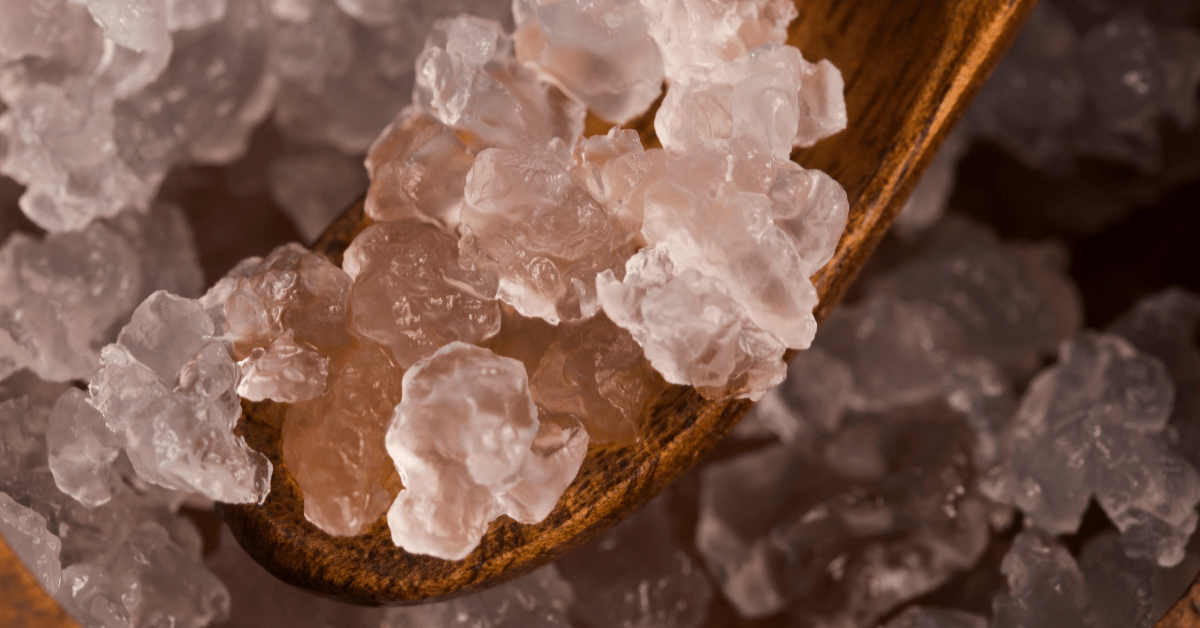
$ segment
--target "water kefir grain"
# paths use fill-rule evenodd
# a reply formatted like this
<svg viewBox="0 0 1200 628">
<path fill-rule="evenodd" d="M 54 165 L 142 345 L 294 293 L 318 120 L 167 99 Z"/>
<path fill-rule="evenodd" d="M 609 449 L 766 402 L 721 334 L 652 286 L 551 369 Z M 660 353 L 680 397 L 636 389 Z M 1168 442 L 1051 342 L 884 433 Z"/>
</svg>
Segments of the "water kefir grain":
<svg viewBox="0 0 1200 628">
<path fill-rule="evenodd" d="M 0 6 L 0 174 L 5 240 L 0 255 L 0 531 L 60 603 L 84 625 L 209 624 L 327 626 L 435 626 L 476 619 L 498 626 L 704 625 L 716 594 L 714 623 L 784 614 L 805 625 L 972 626 L 1041 626 L 1142 626 L 1161 614 L 1200 566 L 1190 544 L 1200 492 L 1194 415 L 1200 359 L 1194 340 L 1200 297 L 1177 289 L 1145 298 L 1104 332 L 1079 332 L 1083 317 L 1059 244 L 1005 242 L 977 223 L 939 217 L 957 160 L 975 135 L 994 139 L 1031 167 L 1061 169 L 1077 155 L 1117 160 L 1150 172 L 1175 156 L 1158 151 L 1158 123 L 1194 124 L 1199 42 L 1195 1 L 1092 7 L 1068 0 L 1044 2 L 901 216 L 902 233 L 922 239 L 904 260 L 865 280 L 861 298 L 838 309 L 814 341 L 812 272 L 828 259 L 845 223 L 847 199 L 835 180 L 788 161 L 792 147 L 810 145 L 846 125 L 840 73 L 784 44 L 794 6 L 780 1 L 483 3 L 461 17 L 458 3 L 309 2 L 41 0 Z M 232 433 L 242 398 L 288 402 L 283 457 L 305 493 L 305 516 L 329 534 L 354 535 L 388 511 L 395 540 L 409 549 L 455 558 L 469 552 L 494 516 L 539 521 L 577 472 L 588 444 L 634 442 L 645 397 L 662 381 L 696 386 L 704 396 L 762 398 L 736 436 L 770 444 L 723 459 L 560 564 L 484 593 L 413 609 L 359 609 L 312 597 L 273 580 L 223 533 L 207 560 L 197 528 L 178 509 L 264 499 L 272 467 Z M 372 220 L 338 267 L 296 245 L 231 253 L 230 238 L 195 240 L 188 217 L 245 225 L 241 208 L 274 198 L 310 239 L 362 189 L 364 156 Z M 989 578 L 984 606 L 895 609 L 968 571 Z M 581 138 L 586 112 L 618 124 L 638 118 L 668 84 L 653 125 L 663 148 L 645 148 L 632 130 Z M 1113 525 L 1072 554 L 1052 535 L 1077 531 L 1090 499 Z M 1109 201 L 1055 215 L 1088 230 L 1120 218 L 1126 206 Z M 1004 551 L 984 553 L 994 530 L 1013 525 L 1020 510 L 1024 528 Z M 815 343 L 785 370 L 781 353 Z M 679 518 L 679 503 L 700 513 L 694 525 Z"/>
</svg>

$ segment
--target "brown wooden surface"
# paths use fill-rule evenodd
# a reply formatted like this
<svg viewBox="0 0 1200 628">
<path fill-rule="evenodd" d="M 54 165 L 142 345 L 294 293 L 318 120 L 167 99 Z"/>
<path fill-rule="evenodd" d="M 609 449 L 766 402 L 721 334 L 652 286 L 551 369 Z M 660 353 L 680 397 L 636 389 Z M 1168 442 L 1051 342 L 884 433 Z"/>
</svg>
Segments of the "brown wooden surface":
<svg viewBox="0 0 1200 628">
<path fill-rule="evenodd" d="M 44 590 L 3 538 L 0 536 L 0 626 L 7 628 L 79 628 L 78 624 Z"/>
<path fill-rule="evenodd" d="M 1200 575 L 1189 589 L 1159 621 L 1155 623 L 1154 628 L 1200 628 Z"/>
<path fill-rule="evenodd" d="M 462 561 L 451 561 L 409 554 L 393 546 L 383 518 L 357 538 L 337 538 L 322 533 L 303 518 L 301 493 L 281 460 L 280 429 L 283 405 L 273 403 L 246 403 L 242 427 L 250 445 L 268 456 L 275 466 L 270 495 L 262 506 L 220 505 L 238 540 L 253 557 L 284 581 L 337 599 L 367 604 L 403 603 L 485 588 L 542 566 L 609 527 L 660 491 L 729 431 L 750 406 L 746 401 L 706 402 L 689 388 L 670 386 L 654 396 L 642 426 L 644 439 L 635 446 L 592 448 L 579 475 L 547 519 L 536 525 L 520 525 L 506 518 L 494 521 L 479 547 Z M 937 148 L 1016 33 L 1035 0 L 803 0 L 790 39 L 811 60 L 829 58 L 845 75 L 850 129 L 794 156 L 802 165 L 823 169 L 844 185 L 851 201 L 851 219 L 833 260 L 814 277 L 821 299 L 818 321 L 828 315 L 868 257 Z M 356 205 L 316 247 L 337 261 L 352 235 L 362 227 L 362 208 Z"/>
</svg>

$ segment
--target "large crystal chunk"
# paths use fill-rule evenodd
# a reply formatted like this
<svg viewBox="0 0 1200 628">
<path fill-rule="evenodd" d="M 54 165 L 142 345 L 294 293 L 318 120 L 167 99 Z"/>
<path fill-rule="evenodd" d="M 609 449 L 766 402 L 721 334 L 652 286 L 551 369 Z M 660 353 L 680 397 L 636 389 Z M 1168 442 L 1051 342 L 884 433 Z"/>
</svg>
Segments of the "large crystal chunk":
<svg viewBox="0 0 1200 628">
<path fill-rule="evenodd" d="M 844 84 L 840 72 L 829 61 L 823 60 L 815 64 L 806 61 L 796 47 L 768 44 L 751 51 L 744 57 L 719 65 L 688 80 L 672 84 L 654 120 L 655 132 L 666 150 L 682 153 L 709 138 L 753 137 L 777 157 L 785 160 L 795 146 L 808 146 L 845 128 L 847 117 L 843 94 Z"/>
<path fill-rule="evenodd" d="M 294 404 L 288 408 L 282 434 L 284 459 L 303 492 L 305 517 L 322 530 L 333 535 L 354 536 L 379 518 L 393 501 L 400 487 L 394 466 L 384 446 L 385 435 L 395 407 L 401 400 L 401 372 L 384 346 L 363 340 L 345 348 L 332 359 L 328 390 L 318 398 Z"/>
<path fill-rule="evenodd" d="M 609 0 L 605 2 L 583 2 L 579 0 L 518 0 L 512 4 L 517 30 L 514 34 L 516 58 L 549 76 L 601 118 L 620 124 L 628 121 L 644 112 L 661 92 L 663 77 L 662 57 L 657 44 L 648 34 L 648 17 L 638 0 Z"/>
<path fill-rule="evenodd" d="M 540 145 L 556 137 L 569 144 L 582 134 L 585 110 L 551 84 L 538 80 L 532 71 L 519 64 L 513 56 L 512 41 L 497 22 L 465 15 L 453 19 L 436 21 L 416 64 L 417 76 L 414 94 L 415 102 L 443 123 L 465 134 L 472 145 L 517 149 L 529 143 Z"/>
<path fill-rule="evenodd" d="M 782 360 L 785 347 L 776 337 L 751 321 L 741 304 L 728 294 L 725 285 L 694 270 L 677 273 L 668 254 L 660 246 L 643 250 L 627 261 L 625 281 L 618 281 L 611 271 L 602 272 L 597 279 L 598 299 L 605 313 L 615 324 L 627 330 L 642 347 L 646 358 L 668 382 L 695 386 L 707 397 L 739 396 L 756 399 L 784 379 L 786 367 Z"/>
<path fill-rule="evenodd" d="M 534 441 L 540 435 L 537 410 L 530 395 L 525 371 L 521 362 L 496 355 L 485 349 L 454 341 L 412 367 L 403 378 L 403 396 L 387 432 L 387 448 L 405 485 L 387 515 L 394 542 L 408 551 L 453 559 L 463 559 L 479 542 L 492 518 L 508 513 L 521 522 L 534 523 L 547 515 L 554 502 L 577 472 L 586 448 L 586 433 L 579 429 L 562 431 L 548 443 Z M 529 490 L 529 482 L 558 490 L 555 495 L 546 490 Z"/>
<path fill-rule="evenodd" d="M 1195 506 L 1200 500 L 1200 473 L 1170 448 L 1163 432 L 1172 409 L 1173 386 L 1161 361 L 1141 353 L 1119 337 L 1089 332 L 1075 337 L 1061 347 L 1058 364 L 1040 373 L 1032 382 L 1009 429 L 1007 461 L 995 471 L 986 487 L 992 496 L 1022 509 L 1034 525 L 1053 533 L 1069 533 L 1077 530 L 1090 499 L 1094 496 L 1111 520 L 1125 533 L 1143 540 L 1135 546 L 1165 566 L 1177 564 L 1184 556 L 1183 547 L 1197 525 Z"/>
<path fill-rule="evenodd" d="M 102 414 L 87 403 L 87 393 L 73 387 L 60 397 L 52 412 L 46 438 L 49 466 L 59 489 L 86 506 L 92 507 L 107 503 L 112 497 L 109 478 L 111 466 L 119 452 L 124 439 L 109 429 Z"/>
<path fill-rule="evenodd" d="M 846 416 L 839 431 L 826 435 L 814 434 L 790 445 L 776 444 L 705 467 L 701 472 L 700 515 L 696 530 L 696 546 L 730 602 L 745 618 L 765 617 L 786 608 L 805 625 L 871 626 L 893 608 L 941 585 L 957 572 L 969 568 L 981 556 L 989 537 L 987 501 L 975 490 L 971 458 L 974 436 L 960 415 L 939 402 L 879 414 Z"/>
<path fill-rule="evenodd" d="M 497 283 L 493 273 L 468 268 L 460 264 L 457 239 L 434 226 L 413 221 L 378 223 L 367 228 L 355 238 L 345 253 L 343 267 L 354 281 L 350 293 L 351 332 L 389 347 L 397 364 L 406 369 L 450 342 L 481 343 L 500 330 L 500 311 L 494 297 Z"/>
<path fill-rule="evenodd" d="M 1008 581 L 1008 591 L 997 595 L 994 600 L 992 628 L 1095 628 L 1096 621 L 1088 600 L 1087 586 L 1077 563 L 1066 549 L 1044 533 L 1036 530 L 1027 530 L 1017 536 L 1010 550 L 1004 557 L 1001 568 Z"/>
<path fill-rule="evenodd" d="M 260 395 L 271 394 L 279 401 L 293 402 L 314 397 L 324 389 L 328 355 L 350 341 L 347 325 L 347 309 L 351 278 L 323 257 L 297 244 L 290 244 L 278 248 L 240 279 L 223 306 L 229 336 L 233 343 L 233 352 L 246 376 L 239 385 L 239 394 L 258 400 Z"/>
<path fill-rule="evenodd" d="M 650 18 L 649 33 L 658 43 L 662 51 L 665 75 L 672 82 L 687 80 L 699 70 L 711 68 L 723 62 L 731 61 L 766 43 L 783 44 L 787 38 L 787 25 L 798 15 L 795 6 L 788 0 L 736 0 L 728 2 L 709 0 L 641 0 Z"/>
<path fill-rule="evenodd" d="M 560 325 L 553 341 L 543 355 L 530 379 L 532 396 L 539 408 L 552 414 L 573 416 L 583 422 L 592 443 L 632 443 L 638 438 L 637 424 L 655 381 L 655 375 L 642 350 L 627 331 L 616 326 L 602 314 L 581 323 Z"/>
<path fill-rule="evenodd" d="M 543 318 L 553 324 L 590 317 L 589 302 L 593 302 L 596 273 L 621 266 L 618 248 L 624 243 L 604 207 L 574 182 L 570 170 L 570 156 L 563 142 L 553 139 L 546 145 L 517 150 L 487 149 L 480 153 L 468 174 L 461 217 L 464 236 L 459 245 L 465 259 L 474 267 L 494 269 L 499 278 L 497 296 L 526 316 Z"/>
<path fill-rule="evenodd" d="M 107 428 L 124 437 L 122 445 L 139 477 L 162 486 L 195 492 L 217 500 L 240 503 L 261 501 L 269 488 L 270 462 L 231 433 L 242 411 L 236 390 L 239 369 L 223 343 L 212 338 L 213 324 L 199 302 L 158 291 L 136 309 L 129 324 L 123 328 L 117 343 L 104 348 L 100 369 L 90 384 L 91 404 L 103 413 Z"/>
</svg>

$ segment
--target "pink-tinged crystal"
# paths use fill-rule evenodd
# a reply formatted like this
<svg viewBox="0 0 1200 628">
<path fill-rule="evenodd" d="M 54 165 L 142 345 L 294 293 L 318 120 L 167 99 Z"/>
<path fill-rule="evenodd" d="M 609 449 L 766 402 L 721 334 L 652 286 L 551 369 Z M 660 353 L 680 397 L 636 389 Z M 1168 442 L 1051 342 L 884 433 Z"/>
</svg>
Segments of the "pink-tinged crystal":
<svg viewBox="0 0 1200 628">
<path fill-rule="evenodd" d="M 361 340 L 340 351 L 331 361 L 328 390 L 322 396 L 289 406 L 283 429 L 283 455 L 288 468 L 299 484 L 304 496 L 305 517 L 319 528 L 332 535 L 353 536 L 378 519 L 387 509 L 400 489 L 399 478 L 385 447 L 385 434 L 394 409 L 401 398 L 401 379 L 403 371 L 392 361 L 388 348 L 366 340 Z"/>
<path fill-rule="evenodd" d="M 388 346 L 398 364 L 405 369 L 452 341 L 479 343 L 494 335 L 500 329 L 500 313 L 495 299 L 496 281 L 493 273 L 477 271 L 460 265 L 457 239 L 432 225 L 413 221 L 376 223 L 357 236 L 346 251 L 343 265 L 354 281 L 351 293 L 351 328 L 354 333 Z"/>
</svg>

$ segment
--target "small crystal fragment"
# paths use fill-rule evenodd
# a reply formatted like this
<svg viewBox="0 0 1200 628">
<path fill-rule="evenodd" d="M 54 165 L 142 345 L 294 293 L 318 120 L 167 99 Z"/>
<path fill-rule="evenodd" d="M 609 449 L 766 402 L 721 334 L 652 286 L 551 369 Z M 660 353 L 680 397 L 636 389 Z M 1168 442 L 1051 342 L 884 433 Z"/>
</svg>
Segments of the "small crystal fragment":
<svg viewBox="0 0 1200 628">
<path fill-rule="evenodd" d="M 57 486 L 66 493 L 89 508 L 108 503 L 112 496 L 109 479 L 111 465 L 119 452 L 124 439 L 110 430 L 100 412 L 87 403 L 87 393 L 73 387 L 61 396 L 51 412 L 49 428 L 46 435 L 49 465 Z"/>
<path fill-rule="evenodd" d="M 994 600 L 992 628 L 1096 628 L 1096 621 L 1088 599 L 1087 586 L 1075 560 L 1066 549 L 1044 533 L 1036 530 L 1026 530 L 1019 534 L 1003 560 L 1001 569 L 1008 579 L 1008 591 L 997 595 Z"/>
<path fill-rule="evenodd" d="M 429 628 L 434 626 L 448 628 L 568 628 L 572 625 L 567 617 L 573 598 L 572 586 L 560 577 L 554 565 L 549 565 L 520 578 L 499 586 L 444 602 L 388 609 L 381 628 Z"/>
</svg>

